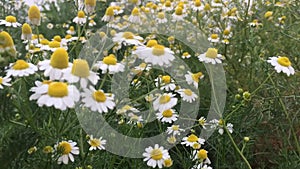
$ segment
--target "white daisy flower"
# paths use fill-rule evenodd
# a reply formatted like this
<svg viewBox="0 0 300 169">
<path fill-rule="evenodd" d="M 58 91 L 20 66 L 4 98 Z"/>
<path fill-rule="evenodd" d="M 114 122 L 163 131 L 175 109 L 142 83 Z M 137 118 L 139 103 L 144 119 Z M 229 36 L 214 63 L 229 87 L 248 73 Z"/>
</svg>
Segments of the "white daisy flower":
<svg viewBox="0 0 300 169">
<path fill-rule="evenodd" d="M 121 63 L 117 63 L 117 59 L 114 54 L 110 54 L 109 56 L 104 57 L 102 61 L 98 61 L 95 65 L 95 66 L 97 69 L 101 69 L 103 74 L 107 72 L 111 74 L 117 73 L 119 72 L 123 72 L 125 68 L 125 66 Z"/>
<path fill-rule="evenodd" d="M 202 62 L 214 64 L 219 63 L 219 64 L 223 62 L 221 61 L 223 58 L 221 54 L 218 54 L 218 50 L 214 48 L 208 48 L 207 52 L 203 53 L 205 54 L 200 54 L 198 57 L 199 61 Z"/>
<path fill-rule="evenodd" d="M 82 88 L 86 88 L 88 84 L 88 80 L 89 81 L 94 85 L 96 85 L 99 79 L 100 79 L 97 73 L 90 71 L 89 65 L 88 64 L 86 60 L 79 59 L 75 59 L 73 62 L 73 66 L 66 69 L 64 69 L 62 78 L 66 80 L 70 83 L 76 83 L 80 81 L 80 85 Z"/>
<path fill-rule="evenodd" d="M 139 110 L 129 105 L 126 105 L 121 108 L 117 110 L 116 114 L 120 115 L 124 115 L 128 112 L 137 113 L 141 112 Z"/>
<path fill-rule="evenodd" d="M 222 1 L 223 0 L 214 0 L 211 2 L 211 6 L 216 8 L 221 7 L 223 6 Z"/>
<path fill-rule="evenodd" d="M 45 76 L 50 78 L 50 80 L 61 80 L 61 79 L 63 76 L 64 70 L 72 66 L 72 63 L 69 63 L 69 58 L 66 49 L 62 48 L 59 48 L 55 50 L 55 51 L 52 55 L 50 59 L 51 60 L 47 60 L 41 61 L 38 63 L 39 67 L 40 70 L 44 71 L 44 74 Z"/>
<path fill-rule="evenodd" d="M 212 35 L 208 38 L 208 42 L 209 41 L 213 43 L 218 43 L 220 40 L 219 36 L 217 35 L 219 34 L 210 34 Z"/>
<path fill-rule="evenodd" d="M 57 152 L 61 154 L 61 155 L 58 159 L 58 164 L 64 163 L 62 164 L 68 164 L 70 158 L 71 162 L 74 162 L 74 156 L 72 155 L 78 155 L 80 151 L 79 152 L 79 148 L 75 145 L 77 145 L 77 143 L 72 141 L 73 140 L 68 140 L 70 141 L 62 141 L 57 144 L 54 146 Z"/>
<path fill-rule="evenodd" d="M 7 76 L 3 77 L 0 76 L 0 89 L 3 89 L 3 86 L 11 86 L 11 84 L 9 83 L 11 80 L 12 79 Z"/>
<path fill-rule="evenodd" d="M 88 142 L 90 146 L 89 150 L 91 150 L 89 151 L 100 149 L 98 150 L 103 150 L 105 149 L 104 145 L 106 144 L 106 140 L 102 140 L 102 137 L 101 137 L 98 139 L 93 137 L 93 135 L 90 135 L 90 140 L 89 138 Z"/>
<path fill-rule="evenodd" d="M 186 131 L 183 129 L 181 129 L 179 125 L 172 125 L 171 127 L 167 127 L 167 131 L 165 131 L 169 134 L 172 134 L 173 136 L 180 135 L 180 132 Z"/>
<path fill-rule="evenodd" d="M 160 96 L 153 102 L 153 106 L 154 110 L 157 110 L 161 112 L 165 110 L 170 109 L 176 105 L 178 99 L 173 96 L 176 96 L 171 93 L 166 93 Z"/>
<path fill-rule="evenodd" d="M 277 73 L 280 73 L 281 71 L 286 74 L 287 74 L 287 76 L 293 75 L 295 72 L 294 68 L 291 65 L 291 63 L 288 57 L 282 56 L 276 56 L 274 57 L 269 57 L 269 60 L 266 61 L 271 64 L 271 65 L 275 67 L 275 71 L 276 69 Z"/>
<path fill-rule="evenodd" d="M 147 161 L 147 165 L 154 168 L 157 166 L 160 168 L 162 168 L 165 160 L 170 158 L 170 156 L 168 152 L 168 150 L 166 150 L 161 146 L 160 146 L 157 144 L 155 144 L 154 148 L 150 146 L 144 150 L 147 151 L 142 155 L 145 157 L 143 161 Z"/>
<path fill-rule="evenodd" d="M 197 99 L 198 97 L 192 90 L 188 89 L 179 89 L 177 92 L 179 93 L 183 100 L 184 101 L 191 103 Z"/>
<path fill-rule="evenodd" d="M 155 79 L 155 83 L 156 87 L 160 87 L 160 90 L 171 91 L 175 90 L 176 87 L 175 82 L 169 75 L 164 75 L 166 76 L 161 76 Z"/>
<path fill-rule="evenodd" d="M 35 81 L 35 85 L 37 86 L 31 88 L 30 91 L 35 93 L 31 95 L 29 99 L 30 100 L 36 100 L 40 98 L 44 93 L 45 95 L 45 89 L 46 91 L 49 84 L 53 81 L 44 80 L 43 82 L 39 81 Z"/>
<path fill-rule="evenodd" d="M 195 134 L 191 134 L 188 136 L 183 138 L 181 144 L 184 145 L 192 147 L 195 145 L 193 144 L 199 144 L 203 145 L 205 142 L 205 140 L 201 138 L 198 138 Z"/>
<path fill-rule="evenodd" d="M 152 64 L 147 64 L 143 62 L 143 64 L 142 62 L 139 66 L 135 66 L 131 71 L 135 74 L 138 74 L 142 72 L 143 71 L 148 71 L 152 68 L 151 65 Z"/>
<path fill-rule="evenodd" d="M 82 101 L 84 104 L 84 106 L 89 108 L 93 111 L 97 111 L 100 113 L 106 113 L 109 111 L 107 110 L 112 110 L 116 105 L 114 101 L 114 95 L 110 93 L 104 93 L 104 91 L 102 90 L 96 90 L 94 87 L 90 86 L 88 90 L 88 88 L 83 88 L 84 92 L 81 93 L 82 97 Z"/>
<path fill-rule="evenodd" d="M 143 116 L 139 116 L 133 113 L 129 113 L 128 115 L 129 119 L 128 124 L 138 124 L 144 121 L 142 117 Z"/>
<path fill-rule="evenodd" d="M 22 24 L 18 23 L 16 17 L 9 15 L 11 16 L 6 16 L 5 20 L 0 20 L 0 25 L 5 25 L 7 27 L 20 27 L 21 25 Z"/>
<path fill-rule="evenodd" d="M 150 63 L 153 65 L 160 65 L 158 66 L 168 65 L 175 59 L 174 52 L 162 45 L 156 44 L 158 43 L 154 40 L 151 40 L 148 42 L 146 47 L 144 46 L 137 47 L 137 49 L 132 53 L 135 54 L 139 57 L 139 58 L 144 60 L 146 63 Z"/>
<path fill-rule="evenodd" d="M 172 21 L 183 21 L 185 16 L 187 15 L 185 13 L 184 15 L 183 9 L 181 7 L 177 7 L 175 10 L 175 11 L 172 15 L 172 19 L 173 17 Z"/>
<path fill-rule="evenodd" d="M 192 8 L 192 10 L 197 12 L 197 11 L 201 12 L 199 11 L 203 11 L 204 7 L 202 4 L 200 0 L 195 0 L 191 8 Z"/>
<path fill-rule="evenodd" d="M 185 75 L 186 80 L 189 85 L 193 84 L 195 87 L 195 88 L 199 88 L 198 87 L 199 80 L 203 78 L 205 76 L 201 73 L 203 72 L 193 73 L 192 73 L 188 71 L 188 74 Z"/>
<path fill-rule="evenodd" d="M 92 27 L 96 25 L 96 23 L 93 19 L 89 21 L 89 27 Z"/>
<path fill-rule="evenodd" d="M 190 58 L 191 56 L 188 52 L 184 52 L 181 57 L 182 57 L 182 59 Z"/>
<path fill-rule="evenodd" d="M 178 117 L 178 113 L 177 115 L 174 109 L 168 109 L 166 110 L 165 110 L 156 114 L 157 118 L 158 119 L 162 121 L 160 122 L 164 122 L 171 123 L 176 121 Z"/>
<path fill-rule="evenodd" d="M 112 39 L 113 39 L 113 42 L 115 42 L 119 44 L 124 44 L 125 46 L 130 45 L 140 46 L 143 45 L 140 41 L 144 40 L 143 39 L 142 37 L 134 35 L 132 32 L 120 32 L 116 34 L 115 35 Z"/>
<path fill-rule="evenodd" d="M 163 24 L 169 21 L 167 19 L 165 16 L 165 13 L 163 12 L 159 12 L 157 15 L 156 22 L 159 24 Z"/>
<path fill-rule="evenodd" d="M 9 69 L 6 70 L 8 78 L 10 76 L 18 77 L 21 77 L 28 76 L 35 73 L 38 70 L 36 66 L 32 64 L 27 62 L 24 60 L 18 60 L 14 63 L 12 63 L 9 65 Z"/>
<path fill-rule="evenodd" d="M 80 94 L 78 90 L 75 86 L 66 84 L 67 83 L 59 82 L 51 82 L 48 84 L 42 85 L 38 84 L 37 88 L 33 88 L 30 90 L 35 92 L 35 96 L 31 96 L 30 99 L 35 100 L 33 99 L 37 99 L 37 104 L 41 107 L 44 105 L 48 107 L 54 106 L 56 109 L 65 110 L 68 108 L 72 108 L 75 106 L 75 102 L 79 101 L 80 97 Z"/>
<path fill-rule="evenodd" d="M 66 32 L 66 33 L 71 35 L 75 35 L 76 33 L 74 26 L 70 26 L 70 27 Z"/>
<path fill-rule="evenodd" d="M 168 0 L 168 1 L 165 2 L 163 7 L 162 8 L 163 10 L 167 12 L 172 11 L 174 7 L 173 6 L 172 2 Z"/>
<path fill-rule="evenodd" d="M 195 150 L 192 152 L 193 156 L 193 160 L 197 160 L 201 163 L 200 164 L 204 165 L 205 164 L 211 164 L 210 158 L 209 160 L 207 153 L 208 155 L 208 151 L 204 149 L 199 149 L 201 150 Z"/>
<path fill-rule="evenodd" d="M 74 23 L 81 25 L 85 24 L 87 20 L 85 15 L 84 11 L 80 10 L 80 12 L 79 10 L 77 15 L 73 20 Z"/>
</svg>

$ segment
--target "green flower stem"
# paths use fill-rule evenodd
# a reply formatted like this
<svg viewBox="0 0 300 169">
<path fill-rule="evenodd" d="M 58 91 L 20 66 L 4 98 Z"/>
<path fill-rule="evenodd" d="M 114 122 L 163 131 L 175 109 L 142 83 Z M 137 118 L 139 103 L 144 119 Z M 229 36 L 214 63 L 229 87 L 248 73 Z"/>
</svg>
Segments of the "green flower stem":
<svg viewBox="0 0 300 169">
<path fill-rule="evenodd" d="M 294 129 L 292 121 L 288 112 L 285 105 L 282 100 L 280 96 L 280 92 L 278 88 L 277 88 L 275 83 L 271 77 L 271 76 L 269 73 L 268 75 L 270 78 L 271 83 L 272 83 L 276 90 L 276 93 L 278 97 L 280 104 L 284 112 L 290 126 L 294 141 L 295 141 L 296 146 L 298 153 L 299 156 L 300 154 L 300 148 L 299 141 L 297 137 L 296 133 Z"/>
<path fill-rule="evenodd" d="M 229 137 L 231 142 L 232 142 L 232 143 L 234 147 L 241 157 L 246 164 L 248 168 L 248 169 L 252 169 L 252 168 L 245 156 L 244 156 L 242 152 L 238 147 L 233 139 L 232 135 L 231 134 L 225 126 L 224 129 Z"/>
</svg>

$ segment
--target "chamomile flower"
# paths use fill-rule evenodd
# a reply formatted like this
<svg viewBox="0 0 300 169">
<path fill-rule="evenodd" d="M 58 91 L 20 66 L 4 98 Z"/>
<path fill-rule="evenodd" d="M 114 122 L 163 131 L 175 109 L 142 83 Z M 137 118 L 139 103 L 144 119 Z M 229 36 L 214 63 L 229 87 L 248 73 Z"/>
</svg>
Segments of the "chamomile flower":
<svg viewBox="0 0 300 169">
<path fill-rule="evenodd" d="M 252 22 L 248 23 L 251 27 L 257 27 L 255 28 L 261 27 L 264 25 L 258 21 L 260 20 L 254 19 Z"/>
<path fill-rule="evenodd" d="M 110 74 L 118 73 L 119 72 L 123 72 L 125 67 L 122 63 L 117 63 L 117 59 L 114 54 L 110 54 L 109 56 L 104 57 L 102 61 L 98 61 L 95 65 L 95 67 L 102 70 L 102 73 L 104 73 L 108 72 Z"/>
<path fill-rule="evenodd" d="M 212 35 L 208 38 L 208 42 L 209 41 L 213 43 L 218 43 L 220 40 L 219 36 L 217 35 L 219 34 L 210 34 Z"/>
<path fill-rule="evenodd" d="M 126 105 L 121 108 L 117 110 L 116 114 L 120 115 L 124 115 L 128 112 L 134 113 L 138 113 L 141 112 L 137 109 L 129 105 Z"/>
<path fill-rule="evenodd" d="M 144 40 L 143 39 L 142 37 L 134 35 L 132 32 L 120 32 L 116 34 L 115 35 L 113 38 L 113 42 L 115 42 L 119 44 L 124 44 L 125 46 L 130 45 L 134 45 L 139 46 L 143 45 L 140 41 Z"/>
<path fill-rule="evenodd" d="M 172 125 L 171 127 L 167 127 L 167 132 L 166 130 L 167 134 L 172 134 L 173 136 L 180 135 L 180 132 L 186 131 L 183 129 L 181 129 L 179 125 Z"/>
<path fill-rule="evenodd" d="M 102 90 L 97 90 L 93 87 L 91 86 L 88 88 L 82 89 L 85 91 L 81 93 L 82 97 L 82 101 L 84 104 L 84 106 L 89 108 L 93 111 L 97 111 L 100 113 L 106 113 L 109 111 L 107 110 L 112 110 L 115 106 L 116 105 L 114 101 L 114 95 L 110 93 L 104 93 L 104 91 Z"/>
<path fill-rule="evenodd" d="M 201 11 L 205 8 L 204 7 L 200 0 L 194 0 L 192 7 L 191 7 L 193 11 Z"/>
<path fill-rule="evenodd" d="M 183 100 L 184 101 L 191 103 L 197 99 L 198 97 L 192 90 L 188 89 L 179 89 L 177 92 L 179 93 Z"/>
<path fill-rule="evenodd" d="M 81 25 L 85 24 L 87 19 L 86 20 L 86 16 L 84 12 L 85 11 L 79 10 L 81 11 L 78 11 L 77 15 L 73 20 L 73 22 L 78 24 Z"/>
<path fill-rule="evenodd" d="M 169 12 L 167 11 L 172 11 L 174 7 L 173 6 L 172 2 L 169 0 L 167 0 L 164 4 L 162 8 L 164 11 Z"/>
<path fill-rule="evenodd" d="M 93 19 L 89 21 L 89 26 L 92 27 L 96 25 L 96 23 Z"/>
<path fill-rule="evenodd" d="M 129 119 L 128 124 L 138 124 L 144 121 L 142 117 L 143 116 L 139 116 L 133 113 L 129 113 L 128 115 Z"/>
<path fill-rule="evenodd" d="M 218 50 L 214 48 L 208 48 L 207 52 L 203 53 L 205 54 L 200 54 L 198 57 L 199 61 L 202 62 L 214 64 L 219 63 L 219 64 L 223 62 L 221 61 L 223 58 L 221 54 L 218 54 Z"/>
<path fill-rule="evenodd" d="M 192 84 L 196 87 L 194 88 L 198 88 L 198 84 L 200 79 L 204 78 L 204 76 L 202 72 L 194 73 L 192 73 L 188 71 L 188 75 L 187 73 L 185 76 L 187 83 L 191 85 Z"/>
<path fill-rule="evenodd" d="M 98 150 L 103 150 L 105 149 L 104 145 L 106 144 L 106 140 L 102 140 L 102 138 L 101 136 L 98 140 L 98 138 L 94 138 L 93 135 L 90 135 L 90 140 L 89 138 L 88 142 L 90 146 L 89 150 L 91 150 L 89 151 L 100 149 Z"/>
<path fill-rule="evenodd" d="M 165 13 L 163 12 L 159 12 L 157 15 L 156 21 L 158 24 L 162 24 L 167 22 L 168 21 L 166 17 L 165 18 Z"/>
<path fill-rule="evenodd" d="M 52 81 L 44 80 L 43 82 L 39 81 L 35 81 L 35 87 L 33 87 L 29 90 L 32 92 L 33 92 L 35 93 L 31 95 L 29 99 L 30 100 L 36 100 L 40 98 L 45 92 L 44 92 L 48 86 Z"/>
<path fill-rule="evenodd" d="M 161 90 L 170 91 L 176 90 L 174 89 L 176 88 L 175 81 L 168 75 L 164 75 L 166 76 L 159 76 L 156 80 L 155 78 L 155 83 L 156 87 L 160 87 Z"/>
<path fill-rule="evenodd" d="M 9 69 L 6 70 L 8 78 L 10 76 L 18 77 L 21 77 L 28 76 L 35 73 L 38 70 L 36 66 L 31 63 L 29 63 L 24 60 L 18 60 L 14 63 L 12 63 L 9 65 Z"/>
<path fill-rule="evenodd" d="M 18 23 L 16 17 L 9 15 L 11 16 L 6 16 L 5 20 L 0 20 L 0 25 L 5 25 L 7 27 L 20 27 L 21 25 L 22 24 Z"/>
<path fill-rule="evenodd" d="M 107 22 L 113 21 L 114 19 L 114 8 L 111 6 L 107 8 L 105 14 L 102 18 L 101 20 Z"/>
<path fill-rule="evenodd" d="M 231 38 L 233 34 L 230 28 L 226 28 L 223 32 L 223 38 L 227 39 Z"/>
<path fill-rule="evenodd" d="M 85 6 L 85 9 L 86 13 L 90 14 L 94 13 L 96 5 L 96 0 L 85 0 L 85 4 L 84 2 Z"/>
<path fill-rule="evenodd" d="M 147 165 L 154 168 L 157 166 L 160 168 L 162 168 L 164 163 L 164 160 L 166 160 L 170 158 L 170 156 L 168 152 L 168 150 L 166 150 L 161 146 L 160 146 L 157 144 L 155 144 L 154 148 L 150 146 L 149 147 L 145 149 L 145 153 L 143 153 L 144 158 L 145 157 L 143 161 L 147 161 Z"/>
<path fill-rule="evenodd" d="M 154 40 L 150 40 L 147 44 L 147 45 L 145 48 L 144 46 L 138 47 L 137 48 L 133 53 L 137 55 L 140 59 L 143 59 L 146 63 L 150 63 L 153 65 L 160 65 L 158 66 L 168 65 L 175 59 L 174 52 L 162 45 L 156 44 L 158 43 Z"/>
<path fill-rule="evenodd" d="M 188 136 L 183 138 L 181 144 L 184 145 L 192 147 L 195 145 L 193 144 L 199 144 L 203 145 L 205 142 L 205 140 L 196 136 L 195 134 L 191 134 Z"/>
<path fill-rule="evenodd" d="M 28 17 L 32 25 L 39 26 L 41 22 L 41 18 L 40 9 L 35 5 L 32 6 L 31 5 L 28 11 Z"/>
<path fill-rule="evenodd" d="M 138 8 L 136 7 L 132 10 L 131 14 L 128 19 L 131 23 L 141 23 L 141 15 Z"/>
<path fill-rule="evenodd" d="M 191 56 L 188 52 L 184 52 L 181 57 L 182 57 L 182 59 L 190 58 Z"/>
<path fill-rule="evenodd" d="M 65 32 L 68 34 L 72 35 L 76 34 L 76 32 L 74 26 L 70 26 L 70 28 Z"/>
<path fill-rule="evenodd" d="M 161 95 L 153 102 L 154 111 L 155 110 L 157 110 L 161 112 L 165 110 L 170 109 L 176 105 L 178 100 L 178 99 L 173 96 L 176 96 L 171 93 L 166 93 Z"/>
<path fill-rule="evenodd" d="M 172 15 L 172 19 L 173 17 L 172 21 L 183 21 L 185 16 L 186 16 L 184 13 L 183 8 L 179 6 L 179 7 L 176 8 L 174 13 Z"/>
<path fill-rule="evenodd" d="M 11 80 L 12 79 L 7 76 L 3 77 L 0 76 L 0 89 L 3 89 L 3 86 L 11 86 L 11 84 L 9 83 Z"/>
<path fill-rule="evenodd" d="M 158 119 L 162 122 L 164 122 L 171 123 L 176 121 L 178 117 L 178 115 L 175 111 L 174 109 L 168 109 L 166 110 L 165 110 L 156 114 L 157 118 Z"/>
<path fill-rule="evenodd" d="M 275 67 L 275 69 L 277 72 L 278 73 L 282 72 L 286 74 L 287 74 L 287 76 L 293 75 L 295 72 L 294 68 L 291 65 L 291 63 L 288 57 L 284 56 L 276 56 L 272 57 L 269 57 L 269 60 L 266 61 L 271 64 L 271 65 Z"/>
<path fill-rule="evenodd" d="M 68 140 L 70 141 L 62 141 L 57 144 L 54 146 L 57 152 L 61 155 L 58 159 L 58 164 L 64 163 L 62 164 L 68 164 L 70 158 L 71 163 L 72 162 L 74 162 L 74 156 L 72 155 L 78 155 L 80 151 L 79 152 L 79 148 L 75 145 L 77 145 L 77 143 L 72 141 L 73 140 Z"/>
<path fill-rule="evenodd" d="M 206 164 L 211 164 L 211 161 L 209 159 L 207 153 L 208 155 L 208 151 L 204 149 L 199 149 L 201 150 L 197 150 L 193 151 L 193 153 L 194 159 L 192 160 L 197 160 L 201 163 L 203 164 L 201 165 Z"/>
<path fill-rule="evenodd" d="M 82 88 L 86 88 L 88 84 L 88 80 L 89 81 L 94 85 L 96 85 L 99 79 L 100 79 L 96 72 L 90 71 L 90 70 L 89 66 L 86 60 L 80 59 L 75 59 L 73 62 L 73 63 L 72 67 L 69 67 L 63 71 L 63 76 L 62 78 L 66 80 L 70 83 L 76 83 L 80 81 L 80 85 Z"/>
<path fill-rule="evenodd" d="M 214 0 L 211 2 L 211 6 L 215 8 L 222 7 L 223 6 L 222 1 L 223 0 Z"/>
<path fill-rule="evenodd" d="M 62 77 L 64 72 L 64 69 L 66 69 L 72 66 L 72 65 L 73 64 L 69 63 L 69 59 L 67 51 L 63 48 L 59 48 L 55 50 L 55 51 L 52 55 L 50 59 L 51 60 L 47 60 L 41 61 L 38 63 L 39 67 L 40 70 L 44 71 L 44 74 L 45 76 L 50 78 L 50 80 L 61 80 Z"/>
<path fill-rule="evenodd" d="M 45 85 L 37 86 L 38 88 L 31 90 L 34 91 L 35 89 L 35 94 L 37 95 L 34 97 L 32 95 L 31 99 L 37 99 L 37 104 L 41 107 L 45 105 L 45 106 L 49 107 L 54 106 L 56 109 L 65 110 L 68 108 L 72 108 L 75 106 L 75 102 L 79 101 L 80 97 L 79 91 L 78 90 L 75 86 L 66 84 L 67 83 L 59 82 L 49 82 L 51 83 Z M 36 97 L 37 96 L 41 96 L 38 98 Z"/>
<path fill-rule="evenodd" d="M 22 27 L 22 32 L 21 39 L 24 40 L 31 40 L 32 38 L 32 30 L 29 24 L 25 23 L 24 23 Z"/>
</svg>

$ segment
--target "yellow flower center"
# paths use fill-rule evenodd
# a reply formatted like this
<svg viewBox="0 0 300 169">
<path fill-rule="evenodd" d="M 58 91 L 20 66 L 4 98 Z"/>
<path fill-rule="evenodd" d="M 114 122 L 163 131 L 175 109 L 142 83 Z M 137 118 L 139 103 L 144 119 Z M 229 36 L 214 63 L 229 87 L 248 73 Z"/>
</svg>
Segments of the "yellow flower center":
<svg viewBox="0 0 300 169">
<path fill-rule="evenodd" d="M 57 36 L 54 36 L 53 40 L 59 42 L 61 42 L 62 39 L 61 38 L 58 34 Z"/>
<path fill-rule="evenodd" d="M 96 6 L 96 0 L 85 0 L 85 5 L 94 6 Z"/>
<path fill-rule="evenodd" d="M 218 53 L 217 49 L 213 48 L 208 48 L 208 49 L 206 53 L 206 57 L 214 59 L 217 58 Z"/>
<path fill-rule="evenodd" d="M 289 58 L 285 57 L 279 57 L 277 60 L 278 63 L 282 66 L 287 67 L 291 66 L 291 62 L 290 62 Z"/>
<path fill-rule="evenodd" d="M 40 42 L 40 44 L 44 45 L 48 45 L 49 43 L 50 42 L 46 39 L 42 39 Z"/>
<path fill-rule="evenodd" d="M 117 64 L 117 60 L 115 56 L 116 55 L 111 54 L 108 56 L 104 57 L 103 62 L 108 65 L 116 65 Z"/>
<path fill-rule="evenodd" d="M 23 60 L 17 60 L 13 66 L 13 69 L 16 70 L 21 70 L 29 68 L 29 64 L 25 61 Z"/>
<path fill-rule="evenodd" d="M 158 56 L 164 55 L 165 53 L 165 47 L 162 45 L 154 45 L 153 47 L 152 54 Z"/>
<path fill-rule="evenodd" d="M 221 0 L 214 0 L 215 3 L 221 3 Z"/>
<path fill-rule="evenodd" d="M 168 95 L 164 95 L 160 97 L 159 102 L 160 104 L 164 104 L 168 103 L 171 99 L 172 98 Z"/>
<path fill-rule="evenodd" d="M 197 157 L 202 160 L 206 159 L 208 156 L 207 155 L 207 151 L 203 149 L 200 149 L 197 154 Z"/>
<path fill-rule="evenodd" d="M 210 4 L 206 3 L 204 7 L 204 10 L 207 11 L 211 10 L 211 8 Z"/>
<path fill-rule="evenodd" d="M 49 84 L 48 89 L 48 95 L 52 97 L 56 97 L 61 98 L 67 96 L 68 96 L 68 85 L 66 83 L 60 82 L 53 82 Z"/>
<path fill-rule="evenodd" d="M 65 36 L 65 39 L 71 39 L 72 37 L 72 35 L 68 34 Z"/>
<path fill-rule="evenodd" d="M 131 14 L 134 16 L 139 16 L 140 14 L 139 10 L 137 10 L 139 9 L 135 7 L 134 9 L 133 9 Z"/>
<path fill-rule="evenodd" d="M 82 11 L 78 11 L 77 17 L 80 18 L 84 18 L 85 16 L 85 15 L 84 11 L 80 10 Z"/>
<path fill-rule="evenodd" d="M 162 159 L 163 155 L 161 150 L 159 149 L 153 149 L 150 154 L 151 154 L 151 158 L 155 160 L 159 160 Z"/>
<path fill-rule="evenodd" d="M 79 59 L 75 59 L 73 62 L 73 64 L 71 72 L 73 75 L 85 78 L 89 76 L 90 75 L 90 71 L 89 66 L 86 60 Z"/>
<path fill-rule="evenodd" d="M 197 7 L 201 6 L 201 1 L 199 0 L 195 0 L 195 6 Z"/>
<path fill-rule="evenodd" d="M 0 33 L 0 37 L 1 45 L 4 47 L 13 47 L 14 45 L 13 39 L 12 38 L 8 32 L 4 31 L 3 31 L 1 32 Z"/>
<path fill-rule="evenodd" d="M 13 23 L 17 22 L 16 17 L 9 15 L 11 16 L 6 16 L 5 21 L 12 23 Z"/>
<path fill-rule="evenodd" d="M 146 46 L 148 47 L 152 47 L 159 44 L 158 43 L 156 40 L 150 40 L 148 41 Z"/>
<path fill-rule="evenodd" d="M 201 148 L 201 144 L 200 144 L 197 142 L 196 142 L 192 145 L 193 149 L 200 149 Z"/>
<path fill-rule="evenodd" d="M 171 7 L 171 2 L 170 1 L 166 1 L 165 6 L 167 7 Z"/>
<path fill-rule="evenodd" d="M 3 78 L 0 77 L 0 84 L 4 83 L 3 82 Z"/>
<path fill-rule="evenodd" d="M 65 141 L 62 141 L 60 144 L 59 142 L 58 149 L 61 150 L 63 155 L 65 155 L 69 154 L 72 150 L 71 144 Z"/>
<path fill-rule="evenodd" d="M 192 96 L 193 92 L 189 89 L 185 89 L 184 92 L 187 96 Z"/>
<path fill-rule="evenodd" d="M 172 128 L 173 131 L 178 131 L 179 129 L 179 125 L 173 125 Z"/>
<path fill-rule="evenodd" d="M 189 136 L 188 135 L 187 141 L 192 142 L 197 142 L 198 141 L 198 137 L 196 135 L 192 134 Z"/>
<path fill-rule="evenodd" d="M 68 61 L 69 58 L 68 55 L 67 51 L 63 48 L 59 48 L 57 49 L 56 49 L 54 53 L 52 55 L 50 60 L 50 64 L 53 68 L 62 69 L 67 68 L 69 64 Z"/>
<path fill-rule="evenodd" d="M 29 18 L 30 20 L 35 19 L 40 19 L 40 11 L 38 7 L 34 5 L 30 7 L 28 13 Z"/>
<path fill-rule="evenodd" d="M 159 12 L 157 16 L 159 19 L 164 19 L 165 17 L 165 13 L 163 12 Z"/>
<path fill-rule="evenodd" d="M 123 38 L 128 39 L 134 39 L 134 34 L 131 32 L 124 32 L 123 34 Z"/>
<path fill-rule="evenodd" d="M 164 116 L 162 117 L 168 117 L 166 118 L 172 117 L 173 113 L 171 109 L 170 109 L 163 111 L 162 115 Z"/>
<path fill-rule="evenodd" d="M 188 52 L 184 52 L 183 55 L 185 57 L 186 57 L 190 54 Z"/>
<path fill-rule="evenodd" d="M 90 141 L 90 145 L 93 147 L 97 147 L 101 145 L 101 143 L 99 139 L 91 139 Z"/>
<path fill-rule="evenodd" d="M 226 29 L 223 31 L 224 36 L 225 35 L 229 35 L 230 34 L 230 30 Z"/>
<path fill-rule="evenodd" d="M 211 39 L 217 39 L 218 38 L 218 34 L 212 34 L 211 37 Z"/>
<path fill-rule="evenodd" d="M 167 75 L 166 76 L 162 76 L 162 78 L 161 78 L 163 82 L 163 83 L 168 84 L 171 82 L 171 77 Z"/>
<path fill-rule="evenodd" d="M 183 9 L 181 7 L 177 7 L 175 11 L 175 14 L 178 15 L 182 15 L 183 13 Z"/>
<path fill-rule="evenodd" d="M 105 14 L 105 15 L 110 16 L 114 16 L 114 8 L 110 6 L 110 7 L 107 8 Z"/>
<path fill-rule="evenodd" d="M 22 27 L 22 34 L 32 34 L 32 30 L 29 24 L 25 23 L 24 23 Z"/>
<path fill-rule="evenodd" d="M 172 159 L 169 158 L 169 159 L 164 160 L 164 167 L 171 167 L 173 163 Z"/>
<path fill-rule="evenodd" d="M 74 26 L 72 26 L 68 29 L 73 32 L 74 30 L 75 32 Z"/>
<path fill-rule="evenodd" d="M 95 100 L 98 102 L 105 102 L 106 100 L 106 96 L 103 92 L 98 90 L 99 91 L 95 91 L 93 94 L 94 101 Z"/>
<path fill-rule="evenodd" d="M 59 48 L 60 46 L 60 42 L 56 41 L 51 41 L 53 42 L 48 43 L 48 46 L 51 48 Z"/>
<path fill-rule="evenodd" d="M 104 32 L 100 32 L 99 34 L 101 38 L 104 38 L 106 35 L 106 33 Z"/>
<path fill-rule="evenodd" d="M 48 85 L 52 83 L 52 81 L 48 80 L 43 80 L 42 84 L 47 84 Z"/>
<path fill-rule="evenodd" d="M 273 12 L 271 11 L 267 11 L 264 15 L 265 18 L 268 18 L 272 16 L 273 14 Z"/>
</svg>

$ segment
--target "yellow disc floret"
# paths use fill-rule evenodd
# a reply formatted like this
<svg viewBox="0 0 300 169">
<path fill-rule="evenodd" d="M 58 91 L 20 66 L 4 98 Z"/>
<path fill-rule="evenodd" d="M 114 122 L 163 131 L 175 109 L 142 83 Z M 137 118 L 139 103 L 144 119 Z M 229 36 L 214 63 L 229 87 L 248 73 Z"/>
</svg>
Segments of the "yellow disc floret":
<svg viewBox="0 0 300 169">
<path fill-rule="evenodd" d="M 25 61 L 23 60 L 17 60 L 13 66 L 13 69 L 16 70 L 21 70 L 29 68 L 29 64 Z"/>
<path fill-rule="evenodd" d="M 90 75 L 90 71 L 89 66 L 86 60 L 79 59 L 75 59 L 73 62 L 73 64 L 71 72 L 73 75 L 85 78 L 89 76 Z"/>
<path fill-rule="evenodd" d="M 165 53 L 165 47 L 162 45 L 157 45 L 153 46 L 152 54 L 158 56 L 164 55 Z"/>
<path fill-rule="evenodd" d="M 68 96 L 68 85 L 66 83 L 60 82 L 53 82 L 49 84 L 48 89 L 48 95 L 52 97 L 62 98 L 63 97 Z"/>
<path fill-rule="evenodd" d="M 93 94 L 94 101 L 95 100 L 98 102 L 105 102 L 106 100 L 106 96 L 102 91 L 98 90 L 99 91 L 95 91 Z"/>
<path fill-rule="evenodd" d="M 11 16 L 6 16 L 5 21 L 8 22 L 13 23 L 17 22 L 16 17 L 9 15 Z"/>
<path fill-rule="evenodd" d="M 52 55 L 50 60 L 50 64 L 53 68 L 62 69 L 67 68 L 69 64 L 68 61 L 69 59 L 67 51 L 63 48 L 60 48 L 56 49 L 54 53 Z"/>
<path fill-rule="evenodd" d="M 58 148 L 62 153 L 64 155 L 65 155 L 69 154 L 72 150 L 71 144 L 65 141 L 61 141 L 63 142 L 59 143 Z"/>
<path fill-rule="evenodd" d="M 277 60 L 278 63 L 282 66 L 287 67 L 291 66 L 291 62 L 290 62 L 289 58 L 285 57 L 279 57 Z"/>
<path fill-rule="evenodd" d="M 151 158 L 155 160 L 159 160 L 162 159 L 163 155 L 162 151 L 159 149 L 153 149 L 150 154 L 151 154 Z"/>
<path fill-rule="evenodd" d="M 214 48 L 208 48 L 207 52 L 206 53 L 206 57 L 213 59 L 217 58 L 218 54 L 218 50 Z"/>
<path fill-rule="evenodd" d="M 117 64 L 117 60 L 114 54 L 110 54 L 109 56 L 104 57 L 103 62 L 108 65 L 116 65 Z"/>
</svg>

